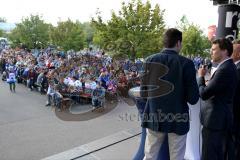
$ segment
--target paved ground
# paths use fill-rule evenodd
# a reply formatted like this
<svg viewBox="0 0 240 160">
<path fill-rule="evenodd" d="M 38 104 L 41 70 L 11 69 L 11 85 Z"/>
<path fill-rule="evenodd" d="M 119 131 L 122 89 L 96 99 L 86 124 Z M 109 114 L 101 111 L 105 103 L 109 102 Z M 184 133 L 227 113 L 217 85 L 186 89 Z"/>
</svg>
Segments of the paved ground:
<svg viewBox="0 0 240 160">
<path fill-rule="evenodd" d="M 46 96 L 42 95 L 35 91 L 31 92 L 23 84 L 17 85 L 16 93 L 11 93 L 8 89 L 8 85 L 0 80 L 0 152 L 1 160 L 36 160 L 48 157 L 73 148 L 83 145 L 128 129 L 139 127 L 139 122 L 137 117 L 137 111 L 134 106 L 130 107 L 126 103 L 122 102 L 118 103 L 118 106 L 113 110 L 102 116 L 86 121 L 64 121 L 60 119 L 55 115 L 55 111 L 50 107 L 45 107 Z M 72 111 L 77 113 L 89 108 L 86 106 L 72 107 Z M 132 155 L 135 155 L 135 149 L 132 150 Z M 127 157 L 131 158 L 131 153 L 128 153 Z M 115 159 L 114 156 L 108 159 Z M 134 139 L 130 140 L 135 142 Z"/>
<path fill-rule="evenodd" d="M 133 153 L 136 153 L 138 149 L 140 141 L 140 130 L 135 128 L 134 129 L 126 130 L 119 132 L 103 138 L 97 140 L 66 151 L 55 155 L 44 158 L 43 160 L 128 160 L 133 158 Z"/>
</svg>

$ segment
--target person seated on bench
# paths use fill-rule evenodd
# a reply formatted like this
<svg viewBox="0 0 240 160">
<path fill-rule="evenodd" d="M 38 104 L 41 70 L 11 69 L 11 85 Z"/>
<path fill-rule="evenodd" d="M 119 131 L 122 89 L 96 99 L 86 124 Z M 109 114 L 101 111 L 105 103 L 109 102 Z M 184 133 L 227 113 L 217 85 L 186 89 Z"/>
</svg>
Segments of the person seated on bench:
<svg viewBox="0 0 240 160">
<path fill-rule="evenodd" d="M 36 75 L 36 71 L 32 68 L 30 68 L 28 73 L 27 80 L 27 84 L 29 88 L 30 91 L 32 91 L 34 86 L 34 82 Z"/>
<path fill-rule="evenodd" d="M 127 77 L 123 71 L 121 72 L 120 73 L 118 77 L 118 80 L 117 89 L 120 95 L 124 97 L 128 97 L 128 90 L 129 90 Z"/>
<path fill-rule="evenodd" d="M 42 69 L 37 77 L 36 85 L 40 86 L 43 79 L 44 73 L 44 71 Z"/>
<path fill-rule="evenodd" d="M 43 77 L 42 76 L 41 89 L 40 91 L 42 94 L 47 91 L 48 84 L 48 80 L 47 76 L 48 72 L 46 71 L 45 70 Z"/>
<path fill-rule="evenodd" d="M 47 92 L 47 102 L 46 106 L 49 106 L 53 104 L 50 102 L 54 102 L 54 96 L 55 92 L 54 87 L 54 83 L 51 81 L 49 84 Z"/>
<path fill-rule="evenodd" d="M 47 82 L 47 77 L 46 77 L 48 72 L 47 72 L 44 70 L 42 70 L 38 76 L 37 79 L 36 85 L 39 89 L 40 93 L 44 94 L 42 93 L 44 93 L 44 89 Z"/>
<path fill-rule="evenodd" d="M 105 98 L 105 90 L 98 81 L 96 88 L 92 91 L 92 96 L 91 94 L 92 98 L 92 104 L 94 108 L 103 107 L 103 105 Z"/>
<path fill-rule="evenodd" d="M 56 98 L 54 98 L 56 106 L 57 111 L 61 111 L 61 105 L 63 97 L 63 96 L 59 91 L 60 87 L 61 86 L 57 85 L 55 87 L 55 93 L 54 97 Z"/>
<path fill-rule="evenodd" d="M 23 65 L 19 65 L 19 67 L 17 69 L 16 73 L 17 83 L 22 83 L 23 81 L 22 77 L 23 75 L 24 69 Z"/>
</svg>

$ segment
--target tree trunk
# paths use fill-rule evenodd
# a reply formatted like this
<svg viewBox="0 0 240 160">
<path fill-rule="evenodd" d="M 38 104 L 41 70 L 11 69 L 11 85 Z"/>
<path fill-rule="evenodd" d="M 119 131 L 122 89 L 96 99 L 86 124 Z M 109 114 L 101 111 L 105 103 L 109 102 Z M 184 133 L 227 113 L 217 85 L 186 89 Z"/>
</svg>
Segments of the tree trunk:
<svg viewBox="0 0 240 160">
<path fill-rule="evenodd" d="M 130 59 L 135 62 L 136 56 L 136 52 L 134 47 L 132 47 L 131 56 L 131 58 Z"/>
</svg>

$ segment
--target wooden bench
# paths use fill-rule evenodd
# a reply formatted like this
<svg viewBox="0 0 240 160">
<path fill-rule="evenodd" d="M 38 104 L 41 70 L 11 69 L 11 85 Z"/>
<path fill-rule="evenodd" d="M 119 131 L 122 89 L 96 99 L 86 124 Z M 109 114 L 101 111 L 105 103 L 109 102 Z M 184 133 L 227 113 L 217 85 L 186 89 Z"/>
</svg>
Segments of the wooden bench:
<svg viewBox="0 0 240 160">
<path fill-rule="evenodd" d="M 82 93 L 81 95 L 80 93 L 80 98 L 82 98 L 85 103 L 91 102 L 91 100 L 92 98 L 90 93 Z"/>
</svg>

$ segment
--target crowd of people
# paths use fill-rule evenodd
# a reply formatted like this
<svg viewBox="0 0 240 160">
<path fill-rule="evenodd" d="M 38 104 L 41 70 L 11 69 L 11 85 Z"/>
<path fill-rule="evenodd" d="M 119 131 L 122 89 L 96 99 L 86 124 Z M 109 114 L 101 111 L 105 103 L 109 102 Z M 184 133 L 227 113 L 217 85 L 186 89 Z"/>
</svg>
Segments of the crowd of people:
<svg viewBox="0 0 240 160">
<path fill-rule="evenodd" d="M 104 55 L 104 52 L 100 51 L 93 51 L 91 48 L 85 51 L 77 52 L 70 51 L 67 53 L 59 52 L 54 49 L 48 48 L 38 51 L 37 53 L 21 49 L 16 50 L 10 49 L 3 49 L 0 54 L 0 70 L 2 74 L 2 80 L 7 81 L 10 87 L 10 91 L 15 92 L 15 83 L 25 83 L 31 92 L 36 88 L 41 94 L 47 93 L 47 102 L 46 106 L 52 105 L 51 103 L 59 107 L 59 99 L 61 99 L 65 96 L 67 96 L 78 102 L 80 101 L 81 95 L 87 96 L 92 99 L 92 103 L 95 107 L 96 104 L 97 90 L 99 94 L 99 99 L 101 99 L 103 93 L 107 93 L 113 95 L 127 96 L 127 88 L 137 84 L 132 80 L 137 78 L 142 67 L 142 61 L 138 60 L 135 62 L 128 60 L 114 60 L 109 56 Z"/>
<path fill-rule="evenodd" d="M 212 65 L 213 67 L 214 65 L 209 58 L 204 58 L 199 55 L 194 57 L 189 57 L 193 62 L 196 70 L 197 70 L 203 65 L 204 65 L 209 69 L 211 69 Z"/>
</svg>

